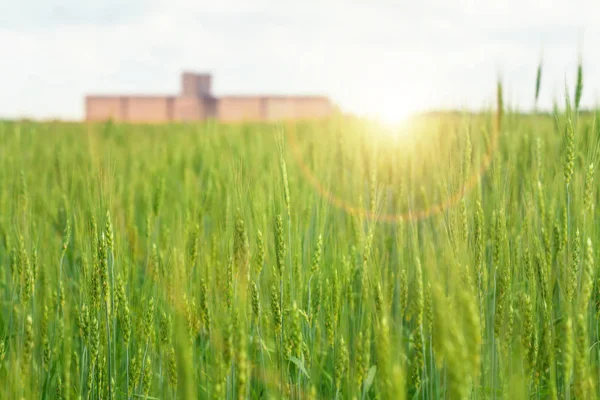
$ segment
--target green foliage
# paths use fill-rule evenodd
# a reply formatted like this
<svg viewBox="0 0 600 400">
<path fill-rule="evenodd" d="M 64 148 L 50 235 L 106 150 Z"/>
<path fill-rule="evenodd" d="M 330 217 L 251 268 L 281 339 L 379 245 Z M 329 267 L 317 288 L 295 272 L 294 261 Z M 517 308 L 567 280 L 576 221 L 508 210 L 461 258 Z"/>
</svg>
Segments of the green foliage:
<svg viewBox="0 0 600 400">
<path fill-rule="evenodd" d="M 380 134 L 385 128 L 347 117 L 283 125 L 261 124 L 133 125 L 2 122 L 0 131 L 0 287 L 0 398 L 110 398 L 222 398 L 489 399 L 519 393 L 527 398 L 594 398 L 600 395 L 599 281 L 596 251 L 600 237 L 595 174 L 598 125 L 588 113 L 518 115 L 505 104 L 499 80 L 495 111 L 479 114 L 432 114 L 415 118 L 402 136 Z M 535 97 L 539 95 L 540 66 Z"/>
</svg>

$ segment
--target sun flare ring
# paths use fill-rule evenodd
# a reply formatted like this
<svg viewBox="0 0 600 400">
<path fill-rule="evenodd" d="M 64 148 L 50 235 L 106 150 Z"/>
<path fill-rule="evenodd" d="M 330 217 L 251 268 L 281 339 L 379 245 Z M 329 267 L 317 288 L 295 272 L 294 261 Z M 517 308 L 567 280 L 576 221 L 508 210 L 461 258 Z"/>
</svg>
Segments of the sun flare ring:
<svg viewBox="0 0 600 400">
<path fill-rule="evenodd" d="M 296 138 L 294 124 L 287 124 L 286 134 L 295 162 L 299 167 L 303 176 L 315 189 L 318 194 L 336 207 L 352 215 L 366 218 L 371 221 L 378 221 L 391 223 L 424 219 L 441 213 L 459 202 L 466 193 L 470 192 L 489 168 L 492 160 L 492 156 L 497 147 L 498 133 L 497 126 L 492 130 L 489 144 L 484 153 L 478 168 L 474 168 L 472 173 L 466 180 L 465 184 L 446 197 L 444 201 L 431 205 L 426 208 L 393 214 L 384 214 L 370 211 L 355 205 L 337 195 L 323 185 L 313 172 L 302 159 L 302 152 Z M 387 125 L 390 129 L 389 134 L 396 138 L 408 129 L 401 129 L 402 124 Z M 404 120 L 403 124 L 408 124 L 408 120 Z"/>
</svg>

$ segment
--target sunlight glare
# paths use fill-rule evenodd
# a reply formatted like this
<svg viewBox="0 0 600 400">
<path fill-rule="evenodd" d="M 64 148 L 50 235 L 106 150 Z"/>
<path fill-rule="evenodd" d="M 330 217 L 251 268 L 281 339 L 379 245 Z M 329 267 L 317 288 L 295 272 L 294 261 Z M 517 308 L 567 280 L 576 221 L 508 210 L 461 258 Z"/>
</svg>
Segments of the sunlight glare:
<svg viewBox="0 0 600 400">
<path fill-rule="evenodd" d="M 410 137 L 411 133 L 411 120 L 413 119 L 414 113 L 407 107 L 390 107 L 388 110 L 384 109 L 377 115 L 376 122 L 380 129 L 382 135 L 395 139 L 406 139 Z"/>
<path fill-rule="evenodd" d="M 411 131 L 410 127 L 413 117 L 417 111 L 415 105 L 411 103 L 412 99 L 404 96 L 400 96 L 396 93 L 378 93 L 381 95 L 376 104 L 369 104 L 369 110 L 373 120 L 378 127 L 378 130 L 382 137 L 387 137 L 391 139 L 408 139 L 411 135 Z"/>
</svg>

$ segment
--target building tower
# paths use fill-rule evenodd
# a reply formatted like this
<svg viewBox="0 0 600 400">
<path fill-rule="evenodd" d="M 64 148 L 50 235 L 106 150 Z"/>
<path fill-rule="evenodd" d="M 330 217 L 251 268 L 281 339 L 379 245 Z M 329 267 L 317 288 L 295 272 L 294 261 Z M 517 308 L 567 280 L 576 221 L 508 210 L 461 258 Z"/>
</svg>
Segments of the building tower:
<svg viewBox="0 0 600 400">
<path fill-rule="evenodd" d="M 189 72 L 185 72 L 182 74 L 181 91 L 183 96 L 204 97 L 212 97 L 211 92 L 211 83 L 212 79 L 210 74 L 200 74 Z"/>
</svg>

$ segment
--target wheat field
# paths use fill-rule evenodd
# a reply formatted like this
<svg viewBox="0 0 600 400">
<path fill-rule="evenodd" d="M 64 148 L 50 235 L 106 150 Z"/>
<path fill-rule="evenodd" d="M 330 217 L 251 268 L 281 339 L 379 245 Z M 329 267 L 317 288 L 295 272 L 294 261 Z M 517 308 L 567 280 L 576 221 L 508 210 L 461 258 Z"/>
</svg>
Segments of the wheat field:
<svg viewBox="0 0 600 400">
<path fill-rule="evenodd" d="M 0 399 L 492 399 L 509 398 L 592 399 L 600 395 L 600 292 L 597 170 L 600 127 L 593 112 L 580 112 L 581 70 L 574 94 L 557 103 L 553 113 L 520 113 L 504 103 L 499 82 L 495 109 L 480 113 L 438 113 L 415 117 L 399 136 L 383 132 L 390 129 L 351 117 L 336 116 L 322 121 L 270 124 L 220 124 L 216 122 L 158 125 L 1 122 L 0 132 Z"/>
</svg>

